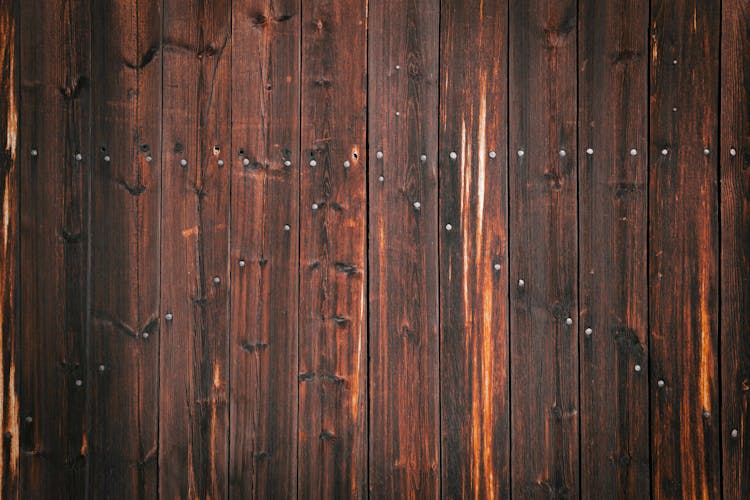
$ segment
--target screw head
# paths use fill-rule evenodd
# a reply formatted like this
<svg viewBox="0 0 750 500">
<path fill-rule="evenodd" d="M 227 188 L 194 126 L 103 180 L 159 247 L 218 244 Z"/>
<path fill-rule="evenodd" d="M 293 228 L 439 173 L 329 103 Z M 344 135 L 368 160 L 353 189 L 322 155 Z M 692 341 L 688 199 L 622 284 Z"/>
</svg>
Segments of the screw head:
<svg viewBox="0 0 750 500">
<path fill-rule="evenodd" d="M 81 379 L 76 379 L 75 381 L 75 385 L 79 387 L 82 386 L 83 383 Z"/>
<path fill-rule="evenodd" d="M 249 158 L 244 158 L 242 162 L 243 166 L 247 166 L 251 163 L 250 162 Z"/>
<path fill-rule="evenodd" d="M 105 162 L 109 162 L 111 161 L 111 157 L 109 155 L 105 155 L 103 158 L 103 159 Z"/>
<path fill-rule="evenodd" d="M 400 70 L 400 65 L 396 64 L 398 65 L 395 65 L 395 69 L 398 70 Z"/>
<path fill-rule="evenodd" d="M 415 201 L 413 204 L 413 207 L 417 210 L 419 210 L 421 207 L 421 203 L 419 201 Z"/>
<path fill-rule="evenodd" d="M 379 182 L 382 182 L 380 183 L 384 182 L 384 176 L 380 175 L 378 178 Z"/>
<path fill-rule="evenodd" d="M 501 264 L 497 263 L 495 263 L 494 266 L 493 266 L 496 271 L 499 271 L 501 268 Z"/>
<path fill-rule="evenodd" d="M 522 288 L 525 286 L 525 281 L 523 279 L 519 279 L 518 282 L 518 286 Z"/>
<path fill-rule="evenodd" d="M 395 114 L 397 117 L 400 116 L 400 112 L 398 111 L 396 111 Z"/>
<path fill-rule="evenodd" d="M 673 107 L 672 110 L 673 112 L 677 112 L 677 107 Z"/>
<path fill-rule="evenodd" d="M 666 156 L 668 153 L 668 149 L 665 148 L 661 150 L 661 152 L 662 156 Z"/>
<path fill-rule="evenodd" d="M 592 328 L 589 327 L 585 329 L 584 333 L 588 336 L 592 335 L 593 331 Z"/>
<path fill-rule="evenodd" d="M 587 154 L 589 155 L 593 155 L 594 152 L 592 148 L 588 148 L 586 151 Z"/>
<path fill-rule="evenodd" d="M 572 318 L 568 317 L 565 321 L 566 325 L 570 326 L 571 324 L 572 326 L 573 322 Z"/>
<path fill-rule="evenodd" d="M 736 156 L 737 152 L 735 148 L 731 148 L 730 151 L 730 155 L 732 156 Z"/>
<path fill-rule="evenodd" d="M 100 364 L 98 368 L 98 369 L 100 372 L 104 372 L 105 370 L 105 365 L 101 364 Z"/>
<path fill-rule="evenodd" d="M 238 264 L 240 268 L 244 268 L 246 264 L 244 260 L 242 259 L 240 260 L 239 260 Z"/>
<path fill-rule="evenodd" d="M 453 228 L 452 224 L 449 223 L 445 225 L 445 229 L 448 231 L 451 231 Z"/>
<path fill-rule="evenodd" d="M 292 165 L 291 161 L 289 160 L 285 160 L 284 162 L 284 166 L 289 167 Z"/>
<path fill-rule="evenodd" d="M 637 149 L 634 148 L 630 150 L 630 155 L 632 156 L 636 156 L 638 152 L 637 153 Z"/>
<path fill-rule="evenodd" d="M 168 312 L 167 314 L 166 312 L 165 319 L 168 321 L 172 321 L 173 319 L 173 314 Z"/>
<path fill-rule="evenodd" d="M 660 380 L 657 381 L 657 385 L 659 388 L 663 388 L 665 385 L 665 381 L 660 379 Z"/>
<path fill-rule="evenodd" d="M 383 157 L 383 152 L 381 151 L 377 151 L 376 154 L 376 158 L 378 159 L 382 159 Z"/>
<path fill-rule="evenodd" d="M 286 231 L 290 231 L 291 228 L 289 224 L 285 224 L 284 226 L 284 230 Z"/>
<path fill-rule="evenodd" d="M 736 439 L 738 436 L 738 431 L 735 427 L 735 429 L 732 429 L 731 433 L 731 437 Z"/>
<path fill-rule="evenodd" d="M 310 160 L 309 165 L 311 167 L 315 167 L 317 164 L 316 160 L 312 159 L 314 160 Z"/>
<path fill-rule="evenodd" d="M 345 162 L 344 160 L 343 167 L 345 168 L 349 168 L 351 164 L 350 163 L 347 159 Z"/>
<path fill-rule="evenodd" d="M 562 148 L 559 152 L 559 156 L 561 157 L 565 157 L 567 154 L 565 150 L 563 149 Z"/>
<path fill-rule="evenodd" d="M 224 161 L 220 159 L 217 161 L 217 165 L 220 167 L 223 167 L 224 165 Z"/>
<path fill-rule="evenodd" d="M 316 210 L 320 207 L 319 206 L 317 203 L 313 203 L 311 207 L 313 211 L 314 210 Z"/>
<path fill-rule="evenodd" d="M 517 152 L 517 156 L 519 157 L 523 157 L 525 154 L 524 150 L 518 150 Z"/>
<path fill-rule="evenodd" d="M 709 148 L 706 147 L 705 149 L 704 147 L 703 154 L 707 156 L 711 153 L 710 152 Z"/>
<path fill-rule="evenodd" d="M 151 163 L 153 161 L 153 157 L 151 155 L 147 155 L 145 158 L 145 160 L 149 163 Z M 222 163 L 223 165 L 223 162 Z"/>
<path fill-rule="evenodd" d="M 489 153 L 489 157 L 492 159 L 496 158 L 496 152 L 494 151 L 490 151 Z"/>
<path fill-rule="evenodd" d="M 215 285 L 219 285 L 221 281 L 220 277 L 216 276 L 213 278 L 213 282 Z"/>
<path fill-rule="evenodd" d="M 144 339 L 148 339 L 149 338 L 149 334 L 148 332 L 144 332 L 142 335 Z"/>
<path fill-rule="evenodd" d="M 31 149 L 30 154 L 35 157 L 38 156 L 38 150 L 36 149 Z"/>
<path fill-rule="evenodd" d="M 636 364 L 634 367 L 634 369 L 636 372 L 640 372 L 642 368 L 640 364 Z"/>
<path fill-rule="evenodd" d="M 77 153 L 75 154 L 75 158 L 77 161 L 81 161 L 83 157 L 81 153 Z"/>
<path fill-rule="evenodd" d="M 26 416 L 28 417 L 25 417 L 25 422 L 27 423 L 31 423 L 33 420 L 34 419 L 30 416 Z"/>
<path fill-rule="evenodd" d="M 449 156 L 450 156 L 451 159 L 455 160 L 457 157 L 457 153 L 455 152 L 450 152 Z"/>
<path fill-rule="evenodd" d="M 185 160 L 184 158 L 180 160 L 180 165 L 184 167 L 187 166 L 188 163 L 186 159 Z"/>
<path fill-rule="evenodd" d="M 704 419 L 706 419 L 710 418 L 711 415 L 709 411 L 707 410 L 705 410 L 702 415 Z"/>
<path fill-rule="evenodd" d="M 423 163 L 424 162 L 427 160 L 427 156 L 424 154 L 423 153 L 420 157 L 420 159 Z"/>
<path fill-rule="evenodd" d="M 677 59 L 673 59 L 672 63 L 673 65 L 677 65 L 678 63 Z"/>
</svg>

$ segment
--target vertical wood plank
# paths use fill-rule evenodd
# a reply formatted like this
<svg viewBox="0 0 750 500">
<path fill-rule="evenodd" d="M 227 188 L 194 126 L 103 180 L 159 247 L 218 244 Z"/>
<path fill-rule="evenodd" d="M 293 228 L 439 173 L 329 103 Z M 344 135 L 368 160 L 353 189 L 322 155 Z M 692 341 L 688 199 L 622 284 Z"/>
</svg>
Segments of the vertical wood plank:
<svg viewBox="0 0 750 500">
<path fill-rule="evenodd" d="M 88 444 L 90 463 L 89 493 L 91 497 L 128 498 L 154 498 L 157 494 L 158 377 L 160 248 L 161 54 L 161 15 L 159 2 L 138 1 L 92 2 L 93 63 L 92 78 L 93 110 L 91 222 L 91 266 L 90 407 L 91 429 Z"/>
<path fill-rule="evenodd" d="M 576 51 L 577 1 L 513 0 L 510 4 L 509 82 L 510 170 L 510 190 L 511 370 L 512 496 L 519 498 L 542 498 L 579 495 L 578 379 L 577 236 Z"/>
<path fill-rule="evenodd" d="M 750 498 L 750 366 L 750 345 L 747 340 L 750 329 L 750 113 L 750 3 L 738 0 L 722 0 L 721 88 L 720 155 L 721 204 L 720 208 L 721 226 L 721 331 L 722 442 L 723 446 L 722 475 L 724 498 Z"/>
<path fill-rule="evenodd" d="M 299 462 L 298 485 L 300 498 L 367 498 L 367 408 L 366 201 L 367 24 L 365 0 L 316 0 L 302 4 L 302 160 L 300 179 L 300 318 L 299 371 Z"/>
<path fill-rule="evenodd" d="M 231 225 L 231 325 L 230 356 L 231 360 L 230 437 L 230 497 L 293 498 L 297 496 L 298 313 L 300 93 L 300 3 L 295 0 L 233 0 L 233 12 L 232 75 L 232 126 Z"/>
<path fill-rule="evenodd" d="M 87 377 L 86 348 L 86 319 L 88 227 L 88 172 L 92 162 L 89 154 L 90 66 L 89 2 L 85 1 L 60 1 L 21 1 L 19 10 L 21 100 L 20 131 L 24 147 L 19 165 L 21 209 L 21 274 L 24 278 L 20 305 L 21 327 L 20 409 L 22 413 L 21 444 L 21 498 L 39 498 L 48 493 L 49 486 L 54 484 L 56 494 L 65 497 L 83 498 L 86 486 L 87 443 L 85 418 Z"/>
<path fill-rule="evenodd" d="M 19 282 L 19 177 L 17 165 L 18 109 L 17 50 L 17 7 L 15 2 L 3 2 L 0 6 L 0 155 L 0 218 L 3 222 L 0 231 L 0 272 L 2 279 L 0 287 L 0 429 L 4 437 L 0 449 L 0 497 L 9 499 L 16 498 L 18 494 L 19 438 L 17 378 L 16 371 L 16 353 L 19 340 L 19 308 L 18 304 Z"/>
<path fill-rule="evenodd" d="M 649 498 L 649 399 L 647 369 L 648 326 L 647 321 L 647 269 L 648 75 L 648 34 L 649 10 L 647 0 L 618 0 L 611 2 L 579 0 L 579 120 L 580 306 L 581 487 L 583 498 Z"/>
<path fill-rule="evenodd" d="M 229 225 L 229 179 L 231 159 L 230 114 L 231 68 L 231 1 L 225 0 L 211 2 L 167 0 L 164 5 L 163 62 L 163 135 L 161 248 L 161 303 L 165 321 L 160 343 L 159 493 L 163 498 L 225 498 L 227 494 L 228 399 Z"/>
<path fill-rule="evenodd" d="M 370 403 L 369 466 L 370 470 L 370 495 L 374 498 L 436 498 L 440 490 L 439 427 L 439 365 L 437 199 L 439 0 L 388 0 L 369 5 L 368 80 L 369 203 Z"/>
<path fill-rule="evenodd" d="M 442 469 L 442 496 L 446 498 L 504 498 L 510 496 L 509 457 L 508 324 L 507 149 L 507 8 L 498 2 L 443 0 L 441 10 L 440 153 L 440 349 Z"/>
<path fill-rule="evenodd" d="M 649 229 L 650 342 L 651 352 L 650 380 L 652 409 L 652 481 L 654 498 L 718 498 L 720 494 L 720 430 L 717 362 L 718 274 L 718 180 L 717 176 L 720 1 L 679 0 L 675 1 L 652 0 L 651 7 Z"/>
</svg>

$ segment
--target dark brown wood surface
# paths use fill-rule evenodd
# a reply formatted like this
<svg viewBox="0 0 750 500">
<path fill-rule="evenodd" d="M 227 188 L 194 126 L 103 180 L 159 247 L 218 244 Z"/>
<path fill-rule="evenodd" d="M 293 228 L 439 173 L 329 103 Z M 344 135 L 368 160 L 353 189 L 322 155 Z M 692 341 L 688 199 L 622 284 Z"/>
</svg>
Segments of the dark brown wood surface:
<svg viewBox="0 0 750 500">
<path fill-rule="evenodd" d="M 367 66 L 361 63 L 367 59 L 366 1 L 361 0 L 324 0 L 302 3 L 302 42 L 301 117 L 302 147 L 300 171 L 300 302 L 299 375 L 298 485 L 300 498 L 365 498 L 367 494 L 367 336 L 366 183 L 367 163 L 366 138 Z"/>
<path fill-rule="evenodd" d="M 0 452 L 0 498 L 16 498 L 18 494 L 19 434 L 16 353 L 19 336 L 19 311 L 18 307 L 19 275 L 19 182 L 17 150 L 18 142 L 18 63 L 16 47 L 17 5 L 5 1 L 0 7 L 0 150 L 2 154 L 0 161 L 0 216 L 2 223 L 0 229 L 0 272 L 4 278 L 0 286 L 0 426 L 3 437 Z"/>
<path fill-rule="evenodd" d="M 750 4 L 740 0 L 723 0 L 722 4 L 720 93 L 721 99 L 719 151 L 721 192 L 720 212 L 721 224 L 720 258 L 721 282 L 720 340 L 721 352 L 721 442 L 723 446 L 722 491 L 725 498 L 750 498 L 750 246 Z"/>
<path fill-rule="evenodd" d="M 440 122 L 439 150 L 440 202 L 440 353 L 441 441 L 444 452 L 441 456 L 442 496 L 448 498 L 507 498 L 510 492 L 509 464 L 510 458 L 508 367 L 508 338 L 507 91 L 507 38 L 497 34 L 507 32 L 507 10 L 498 3 L 466 2 L 459 0 L 443 0 L 441 7 Z M 465 82 L 474 82 L 472 92 L 466 91 Z"/>
<path fill-rule="evenodd" d="M 91 2 L 92 24 L 92 147 L 86 161 L 91 171 L 90 266 L 89 310 L 91 331 L 89 341 L 90 408 L 88 441 L 89 495 L 123 498 L 154 497 L 157 492 L 159 374 L 158 370 L 160 326 L 159 309 L 160 264 L 161 134 L 161 72 L 161 11 L 153 2 L 139 1 L 110 4 Z"/>
<path fill-rule="evenodd" d="M 511 470 L 512 496 L 522 498 L 577 497 L 579 493 L 578 421 L 579 417 L 578 388 L 577 232 L 576 55 L 577 2 L 571 0 L 515 0 L 510 2 L 509 55 L 509 162 L 510 336 L 511 435 L 512 439 Z"/>
<path fill-rule="evenodd" d="M 464 0 L 162 0 L 8 0 L 0 3 L 0 273 L 0 495 L 5 498 L 742 498 L 750 496 L 750 327 L 750 151 L 749 7 L 742 0 L 511 0 L 505 3 Z"/>
<path fill-rule="evenodd" d="M 580 388 L 581 498 L 649 498 L 649 433 L 644 431 L 649 425 L 647 290 L 648 142 L 648 2 L 643 0 L 619 0 L 608 2 L 581 0 L 579 4 L 579 112 L 578 123 L 580 290 Z"/>
<path fill-rule="evenodd" d="M 685 0 L 671 1 L 651 1 L 650 92 L 649 258 L 650 387 L 652 410 L 652 483 L 654 498 L 717 498 L 720 494 L 720 423 L 718 363 L 718 242 L 718 121 L 720 1 Z"/>
<path fill-rule="evenodd" d="M 161 256 L 161 307 L 164 325 L 160 339 L 160 413 L 159 428 L 160 498 L 223 498 L 227 496 L 228 407 L 229 220 L 229 188 L 231 165 L 230 121 L 231 61 L 231 2 L 169 1 L 164 2 L 163 63 L 163 114 Z"/>
<path fill-rule="evenodd" d="M 294 498 L 297 493 L 298 322 L 300 117 L 300 3 L 291 1 L 233 0 L 232 5 L 232 85 L 231 92 L 232 132 L 231 179 L 230 268 L 232 289 L 230 335 L 230 446 L 229 493 L 232 498 Z"/>
</svg>

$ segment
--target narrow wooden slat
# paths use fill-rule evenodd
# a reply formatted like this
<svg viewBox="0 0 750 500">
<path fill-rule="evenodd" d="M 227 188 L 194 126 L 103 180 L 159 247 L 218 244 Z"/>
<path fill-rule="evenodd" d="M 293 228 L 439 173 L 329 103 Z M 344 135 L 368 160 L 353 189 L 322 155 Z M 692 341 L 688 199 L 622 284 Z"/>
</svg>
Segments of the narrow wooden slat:
<svg viewBox="0 0 750 500">
<path fill-rule="evenodd" d="M 721 368 L 723 469 L 722 469 L 724 499 L 750 498 L 750 363 L 750 345 L 748 341 L 750 330 L 750 113 L 750 3 L 739 0 L 722 0 L 721 84 L 720 157 L 721 203 L 721 315 Z"/>
<path fill-rule="evenodd" d="M 611 2 L 580 0 L 579 5 L 579 122 L 580 308 L 581 485 L 583 498 L 649 498 L 649 399 L 647 369 L 648 326 L 647 321 L 647 260 L 648 84 L 648 31 L 649 13 L 647 0 L 618 0 Z"/>
<path fill-rule="evenodd" d="M 16 33 L 18 11 L 15 2 L 3 2 L 0 6 L 0 153 L 0 218 L 3 222 L 0 228 L 0 274 L 2 278 L 0 285 L 0 428 L 4 436 L 0 453 L 0 497 L 10 499 L 16 498 L 18 494 L 19 441 L 18 402 L 16 364 L 17 347 L 19 343 L 19 308 L 18 304 L 19 282 L 19 176 L 17 164 L 18 108 L 18 76 Z"/>
<path fill-rule="evenodd" d="M 509 447 L 508 330 L 507 145 L 507 7 L 496 2 L 443 0 L 441 9 L 440 182 L 440 349 L 442 469 L 442 496 L 448 498 L 507 498 L 510 493 Z"/>
<path fill-rule="evenodd" d="M 298 301 L 299 215 L 300 15 L 300 4 L 294 0 L 233 0 L 232 56 L 232 110 L 231 241 L 230 438 L 230 496 L 234 498 L 293 498 L 297 495 Z"/>
<path fill-rule="evenodd" d="M 89 494 L 93 498 L 154 498 L 157 494 L 158 356 L 159 336 L 160 225 L 161 93 L 161 15 L 158 3 L 143 0 L 131 1 L 119 0 L 109 3 L 92 1 L 92 108 L 93 122 L 91 216 L 90 387 L 90 433 L 88 443 L 90 462 Z"/>
<path fill-rule="evenodd" d="M 578 497 L 579 492 L 577 254 L 576 49 L 577 1 L 513 0 L 510 4 L 509 80 L 510 176 L 510 264 L 511 298 L 510 315 L 511 375 L 512 495 L 516 498 Z"/>
<path fill-rule="evenodd" d="M 370 497 L 375 498 L 436 498 L 440 489 L 439 426 L 439 362 L 437 210 L 437 185 L 439 0 L 388 0 L 369 4 L 368 79 L 369 205 L 370 403 L 369 466 Z"/>
<path fill-rule="evenodd" d="M 718 350 L 718 178 L 717 174 L 720 0 L 651 0 L 650 92 L 649 253 L 650 380 L 652 419 L 652 482 L 654 498 L 718 498 L 720 494 L 720 429 L 717 362 Z"/>
<path fill-rule="evenodd" d="M 20 273 L 23 278 L 20 308 L 21 328 L 20 405 L 21 419 L 21 498 L 39 498 L 48 493 L 49 486 L 54 484 L 56 494 L 62 497 L 83 498 L 86 486 L 87 443 L 85 416 L 88 379 L 86 352 L 86 310 L 88 226 L 88 173 L 92 163 L 89 153 L 90 67 L 89 1 L 20 1 L 19 20 L 19 63 L 21 83 L 20 135 L 23 145 L 19 161 L 21 212 L 20 243 L 23 254 Z"/>
<path fill-rule="evenodd" d="M 300 498 L 367 498 L 367 411 L 366 192 L 367 4 L 365 0 L 317 0 L 302 3 L 302 159 L 300 182 L 300 309 L 299 372 L 299 460 L 298 486 Z"/>
<path fill-rule="evenodd" d="M 230 127 L 231 55 L 231 1 L 225 0 L 209 2 L 168 0 L 164 3 L 163 46 L 163 127 L 161 250 L 161 308 L 164 315 L 168 314 L 160 341 L 159 493 L 162 498 L 225 498 L 227 494 L 228 387 L 229 227 L 229 179 L 231 159 Z"/>
</svg>

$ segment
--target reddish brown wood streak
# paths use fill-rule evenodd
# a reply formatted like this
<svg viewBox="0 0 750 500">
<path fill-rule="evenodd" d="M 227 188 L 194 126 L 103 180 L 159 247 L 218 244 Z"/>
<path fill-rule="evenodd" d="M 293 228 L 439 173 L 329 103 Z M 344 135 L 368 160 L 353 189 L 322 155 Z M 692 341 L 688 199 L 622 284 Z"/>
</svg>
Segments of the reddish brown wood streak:
<svg viewBox="0 0 750 500">
<path fill-rule="evenodd" d="M 18 251 L 18 178 L 17 159 L 18 111 L 17 107 L 16 20 L 15 3 L 3 2 L 0 6 L 0 150 L 3 154 L 0 163 L 0 273 L 3 277 L 0 287 L 0 426 L 3 436 L 0 452 L 0 497 L 13 499 L 18 493 L 19 432 L 18 425 L 18 402 L 16 368 L 16 349 L 19 330 L 17 305 L 19 256 Z"/>
<path fill-rule="evenodd" d="M 299 457 L 298 486 L 300 498 L 367 498 L 367 400 L 366 193 L 366 63 L 366 2 L 362 0 L 330 1 L 303 2 L 302 19 L 302 138 L 300 248 L 300 321 L 306 333 L 299 338 Z M 320 206 L 316 211 L 311 208 L 314 202 Z"/>
</svg>

